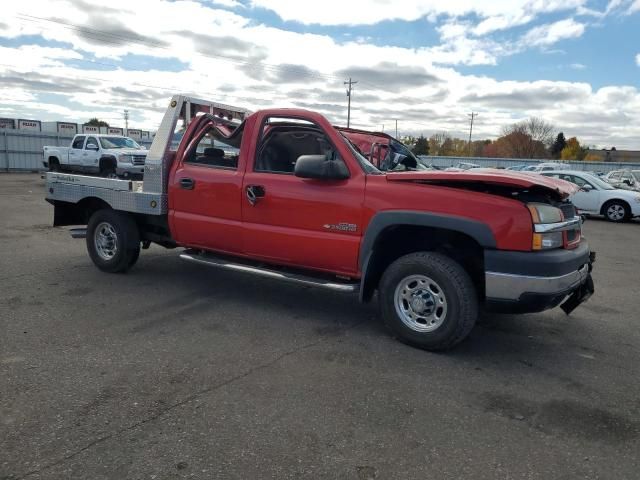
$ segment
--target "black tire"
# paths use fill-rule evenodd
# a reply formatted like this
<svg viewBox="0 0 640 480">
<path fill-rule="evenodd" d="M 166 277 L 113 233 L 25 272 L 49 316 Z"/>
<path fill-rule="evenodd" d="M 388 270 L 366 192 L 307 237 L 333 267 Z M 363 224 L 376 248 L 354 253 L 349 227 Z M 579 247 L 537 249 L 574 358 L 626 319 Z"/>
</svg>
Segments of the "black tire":
<svg viewBox="0 0 640 480">
<path fill-rule="evenodd" d="M 52 159 L 50 160 L 49 161 L 49 171 L 54 172 L 58 172 L 60 171 L 60 167 L 59 163 L 57 159 Z"/>
<path fill-rule="evenodd" d="M 626 202 L 618 200 L 611 200 L 604 205 L 602 210 L 603 214 L 607 220 L 611 222 L 618 223 L 628 222 L 631 218 L 631 208 Z"/>
<path fill-rule="evenodd" d="M 470 276 L 457 262 L 442 254 L 431 252 L 416 252 L 402 257 L 391 264 L 383 274 L 379 287 L 379 304 L 382 318 L 385 324 L 395 337 L 405 343 L 425 350 L 438 351 L 450 349 L 468 336 L 476 322 L 479 310 L 477 295 Z M 396 288 L 401 296 L 416 287 L 419 294 L 421 286 L 411 287 L 412 283 L 406 283 L 409 278 L 427 278 L 426 285 L 430 285 L 429 292 L 438 291 L 437 298 L 426 292 L 417 296 L 426 296 L 434 300 L 429 304 L 434 305 L 433 315 L 437 316 L 440 311 L 440 319 L 436 321 L 433 317 L 421 318 L 413 322 L 415 329 L 406 323 L 396 307 Z M 421 328 L 435 328 L 430 331 L 417 331 Z M 402 291 L 399 286 L 407 284 L 407 290 Z M 438 298 L 444 297 L 444 303 L 438 303 Z M 400 301 L 400 305 L 408 306 L 408 302 Z M 438 325 L 428 325 L 431 320 Z M 415 313 L 412 307 L 409 312 Z"/>
<path fill-rule="evenodd" d="M 109 160 L 105 161 L 101 161 L 100 165 L 99 174 L 101 177 L 110 178 L 117 178 L 116 169 L 115 165 Z"/>
<path fill-rule="evenodd" d="M 137 261 L 140 251 L 140 235 L 136 224 L 132 217 L 124 213 L 111 210 L 104 209 L 96 212 L 91 216 L 87 228 L 86 244 L 89 255 L 94 264 L 101 270 L 110 273 L 123 273 L 129 270 Z"/>
</svg>

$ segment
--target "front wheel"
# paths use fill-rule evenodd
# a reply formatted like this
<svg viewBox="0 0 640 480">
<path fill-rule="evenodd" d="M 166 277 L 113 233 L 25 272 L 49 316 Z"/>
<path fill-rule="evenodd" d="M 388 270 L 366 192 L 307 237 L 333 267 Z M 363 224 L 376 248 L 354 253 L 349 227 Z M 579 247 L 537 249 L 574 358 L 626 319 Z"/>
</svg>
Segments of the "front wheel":
<svg viewBox="0 0 640 480">
<path fill-rule="evenodd" d="M 435 351 L 449 349 L 463 340 L 472 330 L 478 315 L 478 301 L 471 278 L 457 262 L 442 254 L 430 252 L 418 252 L 401 257 L 389 266 L 381 279 L 379 293 L 381 315 L 385 324 L 397 338 L 406 343 L 423 349 Z"/>
<path fill-rule="evenodd" d="M 604 206 L 604 213 L 607 220 L 618 223 L 625 222 L 629 220 L 631 216 L 630 208 L 626 203 L 618 201 L 611 201 Z"/>
<path fill-rule="evenodd" d="M 140 251 L 140 236 L 138 228 L 133 218 L 129 215 L 111 210 L 99 210 L 91 216 L 87 228 L 86 244 L 89 255 L 93 262 L 100 270 L 111 273 L 123 273 L 130 269 L 137 261 Z"/>
</svg>

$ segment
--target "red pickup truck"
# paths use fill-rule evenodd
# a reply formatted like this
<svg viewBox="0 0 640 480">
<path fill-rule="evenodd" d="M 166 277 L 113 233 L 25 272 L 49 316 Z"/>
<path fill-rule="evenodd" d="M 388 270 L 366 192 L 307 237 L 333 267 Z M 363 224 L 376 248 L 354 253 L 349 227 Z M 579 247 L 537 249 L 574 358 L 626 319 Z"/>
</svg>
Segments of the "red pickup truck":
<svg viewBox="0 0 640 480">
<path fill-rule="evenodd" d="M 106 272 L 126 272 L 136 261 L 141 250 L 152 242 L 168 247 L 184 247 L 183 260 L 343 292 L 354 292 L 365 303 L 377 292 L 381 317 L 392 333 L 402 341 L 429 350 L 446 350 L 464 339 L 472 329 L 480 310 L 507 312 L 536 312 L 562 305 L 567 314 L 593 293 L 590 271 L 594 257 L 581 233 L 581 220 L 567 197 L 577 188 L 571 184 L 538 175 L 504 171 L 442 172 L 421 170 L 407 148 L 388 135 L 336 128 L 319 113 L 296 109 L 272 109 L 253 112 L 176 95 L 171 102 L 149 152 L 143 182 L 47 172 L 47 200 L 55 206 L 54 225 L 88 225 L 71 231 L 75 237 L 85 237 L 89 255 L 97 267 Z M 180 118 L 186 127 L 176 150 L 171 141 Z"/>
</svg>

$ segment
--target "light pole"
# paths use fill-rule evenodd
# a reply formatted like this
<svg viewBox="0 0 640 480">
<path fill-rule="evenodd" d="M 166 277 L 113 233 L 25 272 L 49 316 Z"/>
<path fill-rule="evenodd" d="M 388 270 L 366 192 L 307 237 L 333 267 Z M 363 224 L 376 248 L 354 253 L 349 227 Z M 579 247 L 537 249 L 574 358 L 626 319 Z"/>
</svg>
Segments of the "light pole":
<svg viewBox="0 0 640 480">
<path fill-rule="evenodd" d="M 351 100 L 352 86 L 358 83 L 357 81 L 352 81 L 351 76 L 348 81 L 342 82 L 346 85 L 348 85 L 348 88 L 346 92 L 348 100 L 348 109 L 347 128 L 351 127 L 350 126 L 350 120 Z"/>
</svg>

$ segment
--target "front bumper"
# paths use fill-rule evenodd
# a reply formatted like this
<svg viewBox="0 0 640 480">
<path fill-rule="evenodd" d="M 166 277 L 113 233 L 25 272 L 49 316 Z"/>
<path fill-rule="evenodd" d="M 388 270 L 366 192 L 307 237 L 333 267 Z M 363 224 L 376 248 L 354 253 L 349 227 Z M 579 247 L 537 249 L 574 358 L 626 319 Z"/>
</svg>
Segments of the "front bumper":
<svg viewBox="0 0 640 480">
<path fill-rule="evenodd" d="M 486 309 L 492 311 L 514 313 L 525 313 L 538 312 L 559 306 L 568 296 L 572 299 L 570 311 L 588 298 L 593 291 L 593 284 L 590 274 L 595 255 L 590 252 L 587 242 L 583 240 L 575 250 L 555 250 L 547 252 L 503 252 L 497 251 L 485 252 L 485 277 Z"/>
<path fill-rule="evenodd" d="M 118 163 L 116 170 L 116 174 L 119 176 L 140 176 L 144 174 L 144 165 L 141 166 L 137 165 L 122 163 Z"/>
</svg>

